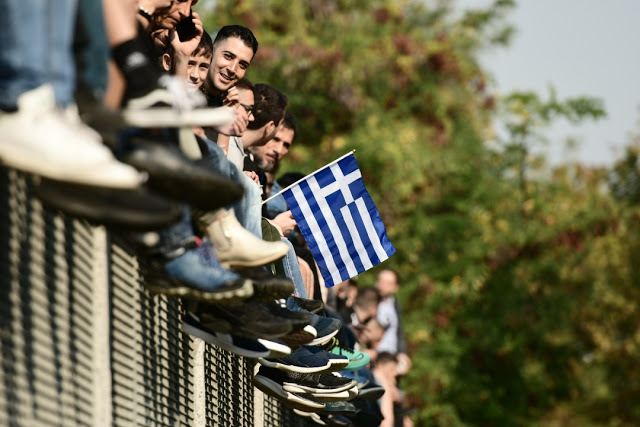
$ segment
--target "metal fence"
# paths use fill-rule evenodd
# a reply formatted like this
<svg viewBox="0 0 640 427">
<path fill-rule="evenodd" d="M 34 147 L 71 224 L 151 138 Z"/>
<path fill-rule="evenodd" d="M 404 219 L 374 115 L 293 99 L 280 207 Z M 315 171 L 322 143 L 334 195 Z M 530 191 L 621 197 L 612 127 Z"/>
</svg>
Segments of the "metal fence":
<svg viewBox="0 0 640 427">
<path fill-rule="evenodd" d="M 180 301 L 149 294 L 140 283 L 136 251 L 104 227 L 46 209 L 30 192 L 29 179 L 19 172 L 0 168 L 0 382 L 0 426 L 303 426 L 304 421 L 278 402 L 255 389 L 251 384 L 256 362 L 236 356 L 182 332 L 181 323 L 183 308 Z"/>
</svg>

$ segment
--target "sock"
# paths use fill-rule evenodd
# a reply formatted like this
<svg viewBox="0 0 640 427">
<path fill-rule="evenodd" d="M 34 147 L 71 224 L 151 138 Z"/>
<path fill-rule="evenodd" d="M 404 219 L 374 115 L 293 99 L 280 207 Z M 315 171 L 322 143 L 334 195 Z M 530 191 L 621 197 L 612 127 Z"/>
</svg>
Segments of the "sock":
<svg viewBox="0 0 640 427">
<path fill-rule="evenodd" d="M 158 64 L 153 60 L 153 55 L 150 53 L 147 41 L 148 35 L 140 32 L 137 37 L 112 48 L 112 56 L 117 65 L 124 75 L 127 85 L 125 98 L 137 97 L 145 94 L 157 87 L 157 81 L 164 74 Z"/>
</svg>

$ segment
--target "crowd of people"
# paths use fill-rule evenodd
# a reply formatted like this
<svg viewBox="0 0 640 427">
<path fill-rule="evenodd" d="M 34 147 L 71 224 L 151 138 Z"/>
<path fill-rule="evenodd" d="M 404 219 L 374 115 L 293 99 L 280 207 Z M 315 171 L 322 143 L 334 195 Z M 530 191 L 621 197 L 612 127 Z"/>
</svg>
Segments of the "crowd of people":
<svg viewBox="0 0 640 427">
<path fill-rule="evenodd" d="M 297 123 L 288 110 L 288 96 L 266 83 L 253 83 L 245 76 L 259 47 L 252 30 L 240 25 L 225 25 L 211 38 L 193 8 L 197 0 L 63 0 L 54 2 L 7 0 L 0 24 L 0 136 L 0 161 L 33 177 L 32 189 L 45 205 L 107 225 L 137 248 L 144 286 L 151 292 L 182 299 L 185 310 L 182 327 L 185 332 L 243 357 L 256 359 L 260 367 L 252 381 L 256 388 L 294 408 L 295 413 L 321 425 L 406 425 L 411 423 L 402 411 L 403 397 L 396 380 L 411 368 L 396 300 L 398 277 L 392 270 L 381 270 L 375 287 L 357 286 L 355 278 L 328 290 L 279 190 L 302 176 L 288 173 L 276 180 L 278 166 L 296 140 Z"/>
</svg>

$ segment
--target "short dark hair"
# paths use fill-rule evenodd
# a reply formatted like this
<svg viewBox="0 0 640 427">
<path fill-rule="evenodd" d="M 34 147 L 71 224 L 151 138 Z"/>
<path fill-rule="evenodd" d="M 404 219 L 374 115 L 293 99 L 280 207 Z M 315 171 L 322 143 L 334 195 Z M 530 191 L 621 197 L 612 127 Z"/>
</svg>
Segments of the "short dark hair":
<svg viewBox="0 0 640 427">
<path fill-rule="evenodd" d="M 248 129 L 255 130 L 260 128 L 272 120 L 277 127 L 284 117 L 288 103 L 288 98 L 280 91 L 266 84 L 259 83 L 254 86 L 254 121 L 248 123 Z"/>
<path fill-rule="evenodd" d="M 200 42 L 196 48 L 190 56 L 203 56 L 213 58 L 213 42 L 211 36 L 204 30 Z"/>
<path fill-rule="evenodd" d="M 248 78 L 244 77 L 243 78 L 237 81 L 235 85 L 236 89 L 241 89 L 254 91 L 254 85 Z"/>
<path fill-rule="evenodd" d="M 282 125 L 286 128 L 292 130 L 294 133 L 293 137 L 291 142 L 294 142 L 297 135 L 298 128 L 297 123 L 297 122 L 293 116 L 287 111 L 284 118 L 282 122 Z"/>
<path fill-rule="evenodd" d="M 220 42 L 225 40 L 231 37 L 236 37 L 240 39 L 244 42 L 246 46 L 251 48 L 255 56 L 258 49 L 258 42 L 251 30 L 249 28 L 239 25 L 228 25 L 221 28 L 218 32 L 213 43 L 214 47 Z"/>
<path fill-rule="evenodd" d="M 361 308 L 366 309 L 373 307 L 377 307 L 381 299 L 380 295 L 377 289 L 373 287 L 360 287 L 356 298 L 353 304 Z"/>
<path fill-rule="evenodd" d="M 394 362 L 395 364 L 398 361 L 396 355 L 393 354 L 389 352 L 382 352 L 377 355 L 376 360 L 376 364 L 380 365 L 386 363 Z"/>
</svg>

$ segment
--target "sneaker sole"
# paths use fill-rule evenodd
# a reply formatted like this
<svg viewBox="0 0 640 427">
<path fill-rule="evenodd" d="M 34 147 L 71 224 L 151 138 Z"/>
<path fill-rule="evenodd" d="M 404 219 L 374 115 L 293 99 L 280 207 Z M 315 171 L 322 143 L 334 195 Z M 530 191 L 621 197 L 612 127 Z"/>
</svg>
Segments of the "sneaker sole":
<svg viewBox="0 0 640 427">
<path fill-rule="evenodd" d="M 286 251 L 284 250 L 261 258 L 249 260 L 225 260 L 224 257 L 225 254 L 216 252 L 220 260 L 221 265 L 227 269 L 236 269 L 251 268 L 260 267 L 264 266 L 281 259 L 286 255 L 289 249 L 286 246 Z"/>
<path fill-rule="evenodd" d="M 326 393 L 311 393 L 309 394 L 313 399 L 323 403 L 329 403 L 333 402 L 346 401 L 350 399 L 350 395 L 347 389 L 346 391 Z"/>
<path fill-rule="evenodd" d="M 134 169 L 129 170 L 127 165 L 119 163 L 114 158 L 113 162 L 96 165 L 90 170 L 85 169 L 74 171 L 74 167 L 66 167 L 62 168 L 54 162 L 42 160 L 38 161 L 34 161 L 34 153 L 30 151 L 14 149 L 0 153 L 0 163 L 7 167 L 19 170 L 23 172 L 62 182 L 93 186 L 105 188 L 122 189 L 132 190 L 140 187 L 148 178 L 148 174 L 138 172 Z M 116 173 L 99 173 L 106 166 L 115 166 L 123 171 Z M 110 175 L 113 179 L 105 178 Z M 129 175 L 128 179 L 125 175 Z"/>
<path fill-rule="evenodd" d="M 253 385 L 264 393 L 277 399 L 288 406 L 303 411 L 316 412 L 325 408 L 324 403 L 314 402 L 285 391 L 282 388 L 278 383 L 270 379 L 260 375 L 258 375 L 252 379 Z"/>
<path fill-rule="evenodd" d="M 233 344 L 220 339 L 216 336 L 189 324 L 189 323 L 183 321 L 182 328 L 183 330 L 191 335 L 199 338 L 206 342 L 214 345 L 242 357 L 249 358 L 256 358 L 263 357 L 270 352 L 265 352 L 253 351 L 235 346 Z M 225 335 L 229 334 L 222 334 Z"/>
<path fill-rule="evenodd" d="M 233 114 L 228 110 L 220 110 L 216 108 L 205 108 L 195 109 L 182 113 L 176 109 L 168 107 L 161 108 L 135 109 L 126 109 L 122 111 L 122 115 L 125 122 L 131 126 L 146 128 L 160 127 L 164 128 L 169 127 L 175 128 L 180 127 L 203 126 L 216 126 L 230 124 L 234 119 Z"/>
<path fill-rule="evenodd" d="M 277 358 L 284 357 L 288 356 L 291 352 L 291 348 L 285 345 L 280 344 L 276 342 L 260 338 L 257 341 L 268 349 L 271 352 L 267 355 L 262 355 L 259 357 Z"/>
<path fill-rule="evenodd" d="M 324 394 L 331 393 L 337 393 L 351 389 L 356 383 L 353 381 L 342 386 L 337 387 L 328 389 L 316 388 L 311 386 L 307 386 L 295 383 L 289 382 L 284 382 L 282 388 L 286 391 L 293 393 L 304 393 L 309 394 L 320 393 Z"/>
<path fill-rule="evenodd" d="M 307 412 L 296 409 L 293 409 L 293 412 L 302 417 L 308 418 L 315 422 L 316 424 L 321 425 L 326 425 L 326 424 L 322 418 L 316 413 Z"/>
<path fill-rule="evenodd" d="M 330 369 L 330 364 L 320 367 L 306 367 L 291 365 L 284 364 L 279 362 L 274 362 L 260 357 L 259 362 L 263 365 L 271 368 L 275 368 L 284 371 L 299 373 L 320 373 L 324 372 L 328 369 Z"/>
<path fill-rule="evenodd" d="M 369 402 L 374 402 L 381 398 L 385 393 L 384 388 L 379 388 L 375 387 L 370 389 L 364 388 L 359 391 L 358 396 L 365 400 Z"/>
<path fill-rule="evenodd" d="M 211 303 L 232 302 L 236 302 L 245 300 L 253 295 L 253 286 L 251 280 L 244 280 L 241 285 L 235 288 L 226 290 L 221 289 L 208 291 L 199 290 L 175 281 L 167 281 L 166 277 L 160 278 L 149 278 L 145 277 L 143 284 L 151 293 L 165 295 L 169 297 L 182 298 Z"/>
<path fill-rule="evenodd" d="M 33 187 L 34 195 L 40 199 L 45 205 L 53 209 L 58 210 L 102 224 L 128 230 L 153 230 L 167 226 L 178 220 L 182 213 L 180 206 L 169 200 L 149 192 L 142 188 L 131 190 L 115 190 L 50 180 L 43 178 Z"/>
</svg>

